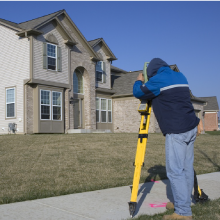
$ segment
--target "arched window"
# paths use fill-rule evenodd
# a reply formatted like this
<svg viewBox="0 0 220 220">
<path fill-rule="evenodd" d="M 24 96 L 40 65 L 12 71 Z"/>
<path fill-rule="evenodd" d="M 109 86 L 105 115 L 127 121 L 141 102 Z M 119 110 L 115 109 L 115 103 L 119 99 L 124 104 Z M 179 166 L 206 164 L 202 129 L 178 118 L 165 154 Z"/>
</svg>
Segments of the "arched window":
<svg viewBox="0 0 220 220">
<path fill-rule="evenodd" d="M 73 91 L 74 93 L 78 93 L 83 94 L 83 77 L 82 73 L 78 70 L 76 69 L 73 75 Z"/>
</svg>

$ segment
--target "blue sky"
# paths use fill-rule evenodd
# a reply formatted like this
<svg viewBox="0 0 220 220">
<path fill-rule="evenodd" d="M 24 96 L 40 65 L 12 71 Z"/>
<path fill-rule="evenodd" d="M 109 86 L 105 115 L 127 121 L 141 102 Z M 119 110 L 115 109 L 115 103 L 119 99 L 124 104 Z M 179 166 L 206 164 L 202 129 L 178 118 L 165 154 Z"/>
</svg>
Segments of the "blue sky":
<svg viewBox="0 0 220 220">
<path fill-rule="evenodd" d="M 113 65 L 125 70 L 130 71 L 141 70 L 145 62 L 150 60 L 155 57 L 161 58 L 169 64 L 176 64 L 182 73 L 187 77 L 190 88 L 195 96 L 200 97 L 217 96 L 218 102 L 220 107 L 220 72 L 219 68 L 220 60 L 220 30 L 219 26 L 220 20 L 220 2 L 216 1 L 212 2 L 191 2 L 187 1 L 183 2 L 173 1 L 166 2 L 128 1 L 111 1 L 107 2 L 103 1 L 54 1 L 20 2 L 0 1 L 0 18 L 19 23 L 52 13 L 64 8 L 87 40 L 91 40 L 102 37 L 119 60 L 113 61 Z"/>
</svg>

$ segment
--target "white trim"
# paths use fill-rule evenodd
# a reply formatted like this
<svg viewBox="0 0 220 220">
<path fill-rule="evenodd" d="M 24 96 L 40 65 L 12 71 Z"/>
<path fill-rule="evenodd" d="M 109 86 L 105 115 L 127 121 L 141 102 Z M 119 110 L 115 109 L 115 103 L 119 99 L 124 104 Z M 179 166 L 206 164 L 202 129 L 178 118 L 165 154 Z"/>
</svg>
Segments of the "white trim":
<svg viewBox="0 0 220 220">
<path fill-rule="evenodd" d="M 15 101 L 16 94 L 15 87 L 9 87 L 11 88 L 6 88 L 6 101 L 5 99 L 6 103 L 5 101 L 6 105 L 6 114 L 5 115 L 7 119 L 14 118 L 16 118 L 16 114 L 15 109 L 16 111 L 15 104 L 16 104 Z M 14 102 L 9 102 L 8 104 L 7 99 L 7 90 L 11 90 L 12 88 L 14 91 Z M 14 116 L 8 117 L 7 116 L 7 105 L 9 104 L 14 104 Z"/>
<path fill-rule="evenodd" d="M 51 43 L 47 43 L 47 52 L 46 50 L 47 56 L 47 68 L 48 70 L 57 71 L 58 61 L 57 56 L 58 54 L 58 49 L 57 45 Z M 48 69 L 48 64 L 49 66 L 48 61 L 48 57 L 51 58 L 56 59 L 56 69 L 55 70 L 51 69 Z M 52 45 L 55 46 L 56 50 L 55 48 L 56 56 L 57 57 L 50 56 L 48 56 L 48 45 Z"/>
<path fill-rule="evenodd" d="M 54 91 L 52 91 L 52 99 L 51 97 L 52 101 L 52 120 L 57 121 L 62 121 L 62 92 Z M 61 109 L 61 119 L 59 120 L 53 119 L 53 106 L 60 107 Z M 61 101 L 60 100 L 61 105 L 54 105 L 53 102 L 53 93 L 60 93 Z"/>
<path fill-rule="evenodd" d="M 101 81 L 98 81 L 96 76 L 96 82 L 101 83 L 103 83 L 104 80 L 103 77 L 104 79 L 103 74 L 103 61 L 98 61 L 97 63 L 100 62 L 101 64 L 101 71 L 97 70 L 95 71 L 101 73 L 102 79 Z M 96 65 L 97 65 L 98 64 L 96 64 Z"/>
<path fill-rule="evenodd" d="M 51 120 L 51 92 L 50 90 L 40 89 L 40 120 L 45 120 L 43 121 L 47 120 Z M 41 111 L 41 107 L 42 105 L 47 106 L 49 106 L 50 108 L 50 118 L 48 119 L 42 119 L 41 116 L 42 116 Z M 50 104 L 41 104 L 41 91 L 49 91 L 50 96 L 49 94 L 50 101 Z"/>
<path fill-rule="evenodd" d="M 96 106 L 96 111 L 98 110 L 99 112 L 99 121 L 96 120 L 96 123 L 112 123 L 113 120 L 112 119 L 112 99 L 103 98 L 99 97 L 97 97 L 95 98 L 99 100 L 99 109 L 97 109 L 97 107 Z M 101 102 L 102 98 L 104 100 L 106 100 L 106 110 L 103 110 L 101 108 Z M 101 114 L 102 110 L 103 112 L 105 111 L 106 113 L 106 122 L 102 122 Z M 108 112 L 111 112 L 111 122 L 108 122 Z M 111 111 L 109 110 L 108 109 L 108 103 L 109 99 L 111 102 Z"/>
<path fill-rule="evenodd" d="M 173 85 L 161 88 L 160 91 L 162 91 L 174 88 L 179 87 L 189 87 L 189 85 L 187 84 L 175 84 L 177 85 Z"/>
<path fill-rule="evenodd" d="M 107 104 L 110 100 L 111 102 L 111 110 L 108 109 L 109 105 L 107 105 L 107 120 L 108 118 L 107 122 L 110 123 L 112 123 L 112 99 L 108 99 L 107 102 Z M 109 122 L 108 113 L 111 112 L 111 122 Z"/>
<path fill-rule="evenodd" d="M 105 119 L 106 121 L 103 122 L 102 119 L 102 117 L 101 118 L 101 123 L 106 123 L 107 123 L 107 106 L 108 108 L 107 104 L 108 106 L 107 100 L 109 99 L 104 98 L 100 98 L 100 104 L 101 104 L 103 99 L 104 100 L 106 101 L 106 109 L 104 110 L 102 109 L 102 105 L 100 105 L 100 112 L 103 113 L 101 112 L 106 112 L 106 116 Z M 102 113 L 101 115 L 102 116 Z"/>
<path fill-rule="evenodd" d="M 211 111 L 207 112 L 209 111 L 204 111 L 206 115 L 208 113 L 213 113 L 217 114 L 217 111 Z"/>
<path fill-rule="evenodd" d="M 98 111 L 99 118 L 98 122 L 96 117 L 96 123 L 99 123 L 100 121 L 100 98 L 98 97 L 96 97 L 96 102 L 98 99 L 98 104 L 99 104 L 98 109 L 96 104 L 96 111 Z"/>
</svg>

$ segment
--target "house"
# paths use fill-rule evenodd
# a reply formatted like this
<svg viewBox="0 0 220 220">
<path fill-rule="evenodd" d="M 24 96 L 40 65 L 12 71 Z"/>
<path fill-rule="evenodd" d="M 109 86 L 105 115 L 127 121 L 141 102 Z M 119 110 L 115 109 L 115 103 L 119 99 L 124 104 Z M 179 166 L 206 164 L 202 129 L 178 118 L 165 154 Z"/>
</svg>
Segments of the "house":
<svg viewBox="0 0 220 220">
<path fill-rule="evenodd" d="M 219 108 L 216 95 L 211 97 L 199 97 L 206 102 L 204 106 L 204 127 L 205 131 L 213 131 L 218 130 L 219 127 L 218 122 L 218 116 Z"/>
<path fill-rule="evenodd" d="M 88 42 L 73 22 L 64 9 L 59 11 L 36 19 L 17 24 L 0 18 L 0 30 L 1 34 L 0 39 L 1 62 L 2 64 L 0 72 L 2 80 L 1 89 L 2 95 L 0 101 L 2 103 L 0 115 L 1 133 L 8 133 L 8 123 L 17 123 L 17 133 L 63 133 L 69 130 L 80 130 L 80 129 L 93 130 L 97 128 L 96 115 L 100 117 L 105 125 L 104 127 L 109 127 L 108 124 L 112 124 L 112 105 L 111 100 L 101 96 L 96 99 L 97 94 L 96 87 L 107 90 L 111 90 L 110 73 L 110 63 L 116 58 L 102 38 L 97 41 Z M 100 109 L 96 110 L 96 100 L 100 100 Z M 96 69 L 98 74 L 96 79 Z"/>
<path fill-rule="evenodd" d="M 28 21 L 20 23 L 16 23 L 0 19 L 0 55 L 1 63 L 0 74 L 2 79 L 0 88 L 2 96 L 0 98 L 1 107 L 0 116 L 0 133 L 8 133 L 8 126 L 15 123 L 17 132 L 22 134 L 43 133 L 78 133 L 101 132 L 138 132 L 140 117 L 137 111 L 139 100 L 135 99 L 132 94 L 132 87 L 137 76 L 140 71 L 130 72 L 120 69 L 112 65 L 112 62 L 117 59 L 102 37 L 88 42 L 86 39 L 68 15 L 64 9 L 60 11 Z M 200 118 L 203 118 L 203 107 L 204 101 L 191 95 L 191 97 L 195 110 Z M 160 130 L 153 113 L 150 124 L 150 132 L 159 132 Z M 175 71 L 179 71 L 177 65 L 170 65 Z"/>
</svg>

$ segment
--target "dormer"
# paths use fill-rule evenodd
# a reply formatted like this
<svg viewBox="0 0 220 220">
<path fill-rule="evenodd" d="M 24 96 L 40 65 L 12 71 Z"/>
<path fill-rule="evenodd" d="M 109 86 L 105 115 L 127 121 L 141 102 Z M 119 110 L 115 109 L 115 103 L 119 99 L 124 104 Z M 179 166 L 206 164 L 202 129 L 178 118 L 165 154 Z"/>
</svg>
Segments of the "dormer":
<svg viewBox="0 0 220 220">
<path fill-rule="evenodd" d="M 117 59 L 110 49 L 106 43 L 103 39 L 104 38 L 99 38 L 88 42 L 89 43 L 95 52 L 96 52 L 100 59 L 100 61 L 96 62 L 96 87 L 105 88 L 110 89 L 111 87 L 111 69 L 110 71 L 112 61 Z"/>
</svg>

